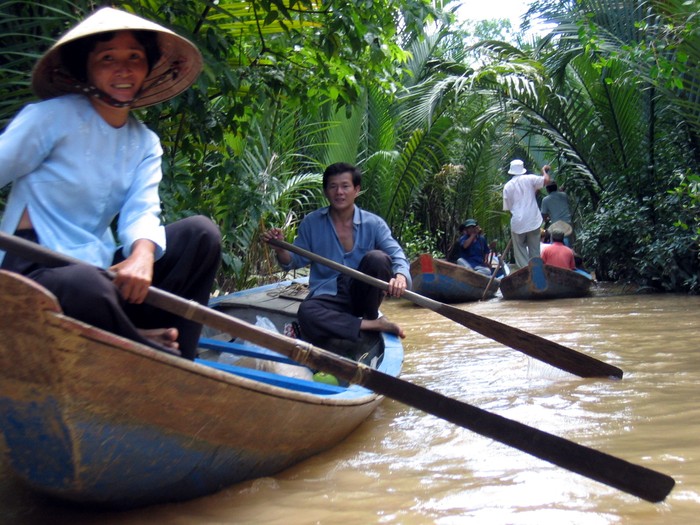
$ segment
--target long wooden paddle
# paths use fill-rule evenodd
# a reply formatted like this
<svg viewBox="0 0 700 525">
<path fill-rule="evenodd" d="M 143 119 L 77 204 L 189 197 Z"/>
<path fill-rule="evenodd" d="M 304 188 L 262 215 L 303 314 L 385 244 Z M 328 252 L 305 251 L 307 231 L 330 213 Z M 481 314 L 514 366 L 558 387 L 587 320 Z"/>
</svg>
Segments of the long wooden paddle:
<svg viewBox="0 0 700 525">
<path fill-rule="evenodd" d="M 361 385 L 377 393 L 403 403 L 559 466 L 651 502 L 663 501 L 675 484 L 674 479 L 667 475 L 489 412 L 415 384 L 381 372 L 311 345 L 303 341 L 272 332 L 156 288 L 151 287 L 146 298 L 147 303 L 182 317 L 239 337 L 283 354 L 296 361 L 313 369 L 322 370 L 353 383 Z M 0 232 L 0 249 L 11 251 L 41 264 L 55 266 L 77 263 L 85 264 L 70 257 L 54 252 L 29 241 Z"/>
<path fill-rule="evenodd" d="M 502 323 L 428 298 L 407 290 L 402 297 L 416 304 L 427 308 L 485 336 L 567 372 L 583 377 L 607 377 L 622 378 L 623 373 L 621 369 L 559 344 L 522 330 Z M 388 290 L 388 283 L 281 240 L 271 239 L 269 243 L 296 253 L 308 259 L 330 267 L 340 272 L 384 290 Z"/>
<path fill-rule="evenodd" d="M 512 237 L 508 242 L 505 249 L 502 253 L 499 259 L 497 267 L 493 272 L 487 285 L 484 290 L 484 292 L 480 300 L 484 300 L 490 288 L 493 281 L 500 270 L 504 263 L 504 259 L 507 253 L 511 246 L 512 242 Z"/>
</svg>

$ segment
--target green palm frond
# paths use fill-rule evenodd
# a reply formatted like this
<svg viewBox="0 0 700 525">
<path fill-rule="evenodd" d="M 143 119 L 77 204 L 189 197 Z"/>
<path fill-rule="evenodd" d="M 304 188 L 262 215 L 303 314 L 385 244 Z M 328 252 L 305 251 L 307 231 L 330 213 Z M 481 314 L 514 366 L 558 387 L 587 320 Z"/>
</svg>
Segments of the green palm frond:
<svg viewBox="0 0 700 525">
<path fill-rule="evenodd" d="M 29 2 L 10 0 L 0 4 L 0 46 L 3 50 L 0 65 L 0 129 L 4 127 L 20 108 L 36 98 L 30 87 L 31 72 L 34 65 L 43 52 L 47 50 L 58 36 L 68 29 L 70 21 L 81 19 L 89 3 L 84 1 L 55 3 L 51 2 Z"/>
</svg>

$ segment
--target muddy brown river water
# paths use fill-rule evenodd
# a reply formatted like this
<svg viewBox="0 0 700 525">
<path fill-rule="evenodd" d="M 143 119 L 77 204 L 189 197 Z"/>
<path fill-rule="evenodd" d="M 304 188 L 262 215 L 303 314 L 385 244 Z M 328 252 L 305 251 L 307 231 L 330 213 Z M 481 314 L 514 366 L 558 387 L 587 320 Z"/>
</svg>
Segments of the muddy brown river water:
<svg viewBox="0 0 700 525">
<path fill-rule="evenodd" d="M 601 288 L 591 298 L 538 302 L 492 300 L 459 306 L 552 340 L 622 368 L 626 375 L 621 381 L 576 378 L 492 341 L 430 311 L 399 300 L 384 305 L 383 312 L 406 328 L 405 363 L 402 378 L 509 418 L 673 476 L 678 483 L 664 503 L 652 504 L 578 475 L 389 399 L 354 433 L 337 447 L 274 476 L 243 483 L 202 499 L 123 512 L 102 512 L 58 505 L 33 494 L 12 478 L 5 464 L 0 464 L 0 523 L 28 525 L 167 524 L 321 524 L 325 525 L 378 524 L 584 524 L 692 524 L 700 521 L 700 297 L 676 295 L 611 295 Z"/>
</svg>

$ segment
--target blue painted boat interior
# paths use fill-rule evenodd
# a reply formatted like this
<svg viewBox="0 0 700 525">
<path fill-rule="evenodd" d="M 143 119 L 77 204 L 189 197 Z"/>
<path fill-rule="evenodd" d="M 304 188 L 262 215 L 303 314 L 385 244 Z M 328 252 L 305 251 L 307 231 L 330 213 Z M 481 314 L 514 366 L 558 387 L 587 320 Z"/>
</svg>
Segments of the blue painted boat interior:
<svg viewBox="0 0 700 525">
<path fill-rule="evenodd" d="M 341 397 L 355 397 L 368 394 L 369 390 L 357 385 L 352 385 L 345 387 L 305 380 L 273 373 L 204 359 L 196 359 L 195 362 L 219 370 L 264 383 L 291 390 L 309 393 L 317 395 L 330 395 L 337 396 L 344 393 Z M 204 338 L 200 340 L 200 347 L 217 351 L 238 354 L 242 356 L 266 359 L 279 362 L 296 364 L 294 361 L 276 352 L 267 349 L 234 343 Z M 378 369 L 383 372 L 397 376 L 402 366 L 403 356 L 402 348 L 398 337 L 384 333 L 385 349 L 384 357 Z"/>
<path fill-rule="evenodd" d="M 337 398 L 354 398 L 368 395 L 372 392 L 360 385 L 350 385 L 346 387 L 341 387 L 279 375 L 273 373 L 206 360 L 195 361 L 206 366 L 279 387 L 322 396 L 333 396 Z M 219 352 L 223 351 L 240 355 L 286 363 L 296 363 L 279 353 L 268 349 L 204 338 L 200 346 Z M 378 370 L 389 375 L 399 376 L 403 363 L 403 348 L 399 338 L 392 334 L 383 333 L 384 354 Z M 214 298 L 210 301 L 209 306 L 214 307 L 225 302 L 232 297 L 243 297 L 263 292 L 278 290 L 286 286 L 297 283 L 302 284 L 308 282 L 308 278 L 300 278 L 293 281 L 288 281 L 266 285 Z"/>
</svg>

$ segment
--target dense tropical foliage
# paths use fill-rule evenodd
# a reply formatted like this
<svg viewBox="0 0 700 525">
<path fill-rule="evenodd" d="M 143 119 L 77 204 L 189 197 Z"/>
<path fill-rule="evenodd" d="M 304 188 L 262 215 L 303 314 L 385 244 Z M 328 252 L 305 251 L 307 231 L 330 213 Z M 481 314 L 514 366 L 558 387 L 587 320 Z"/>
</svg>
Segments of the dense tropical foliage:
<svg viewBox="0 0 700 525">
<path fill-rule="evenodd" d="M 541 0 L 532 2 L 527 19 L 549 22 L 547 34 L 536 38 L 513 32 L 505 21 L 458 26 L 449 6 L 425 0 L 329 0 L 171 0 L 135 0 L 110 3 L 161 22 L 193 40 L 203 52 L 206 66 L 195 87 L 173 101 L 142 111 L 139 116 L 161 136 L 165 148 L 164 213 L 167 221 L 192 213 L 205 213 L 216 220 L 225 235 L 225 257 L 218 285 L 227 289 L 244 287 L 275 270 L 266 250 L 258 241 L 260 230 L 272 225 L 285 226 L 291 239 L 300 217 L 321 204 L 320 173 L 325 165 L 338 159 L 357 163 L 365 172 L 361 205 L 384 216 L 411 256 L 421 251 L 447 252 L 456 235 L 456 226 L 468 216 L 477 218 L 490 238 L 498 238 L 502 250 L 508 233 L 508 218 L 501 210 L 501 190 L 509 160 L 519 157 L 533 173 L 548 162 L 571 199 L 578 238 L 576 248 L 600 279 L 624 279 L 666 290 L 700 292 L 698 242 L 700 238 L 700 143 L 699 0 Z M 100 4 L 89 1 L 2 2 L 0 32 L 4 53 L 0 59 L 0 128 L 32 97 L 28 78 L 35 60 L 65 28 Z"/>
</svg>

